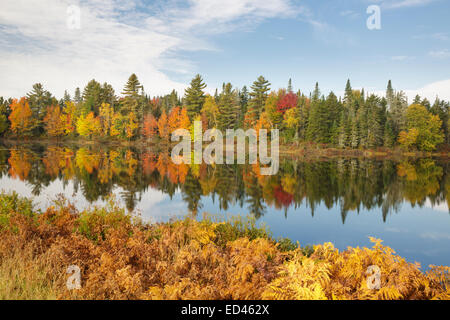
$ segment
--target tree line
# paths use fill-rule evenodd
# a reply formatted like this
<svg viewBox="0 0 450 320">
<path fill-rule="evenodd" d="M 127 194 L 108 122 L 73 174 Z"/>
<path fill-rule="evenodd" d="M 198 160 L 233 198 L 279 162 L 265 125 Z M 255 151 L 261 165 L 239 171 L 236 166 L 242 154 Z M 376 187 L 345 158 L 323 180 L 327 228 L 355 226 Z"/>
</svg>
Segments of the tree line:
<svg viewBox="0 0 450 320">
<path fill-rule="evenodd" d="M 229 129 L 244 128 L 265 129 L 278 128 L 284 143 L 312 142 L 340 148 L 365 149 L 400 146 L 406 149 L 432 151 L 438 147 L 449 143 L 449 102 L 436 98 L 433 104 L 417 95 L 410 105 L 403 91 L 395 91 L 390 80 L 385 95 L 366 94 L 364 90 L 354 90 L 348 79 L 343 97 L 339 97 L 333 92 L 322 94 L 317 82 L 313 92 L 307 95 L 299 90 L 295 92 L 290 79 L 287 88 L 272 91 L 270 82 L 261 76 L 249 87 L 237 88 L 226 82 L 213 96 L 205 92 L 206 85 L 200 75 L 196 75 L 182 97 L 174 90 L 168 95 L 152 97 L 146 93 L 137 76 L 131 74 L 119 97 L 109 83 L 102 84 L 92 79 L 82 91 L 77 87 L 72 97 L 66 90 L 63 98 L 58 100 L 39 83 L 33 85 L 32 91 L 19 99 L 5 99 L 0 96 L 0 135 L 4 137 L 62 137 L 109 138 L 131 140 L 147 140 L 155 138 L 167 141 L 171 132 L 178 128 L 193 130 L 193 121 L 202 121 L 204 131 L 208 128 Z"/>
</svg>

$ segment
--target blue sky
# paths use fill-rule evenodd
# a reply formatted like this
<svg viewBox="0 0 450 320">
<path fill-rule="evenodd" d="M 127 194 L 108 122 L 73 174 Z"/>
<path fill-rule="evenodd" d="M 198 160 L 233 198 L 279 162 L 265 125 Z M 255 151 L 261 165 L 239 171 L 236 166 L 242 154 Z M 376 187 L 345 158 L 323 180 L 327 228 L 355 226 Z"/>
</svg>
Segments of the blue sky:
<svg viewBox="0 0 450 320">
<path fill-rule="evenodd" d="M 31 5 L 29 0 L 3 0 L 0 6 L 0 96 L 19 96 L 29 91 L 33 83 L 41 82 L 57 96 L 61 96 L 66 88 L 72 92 L 77 86 L 82 87 L 92 78 L 111 83 L 119 94 L 130 73 L 135 71 L 149 94 L 164 94 L 175 88 L 181 92 L 196 73 L 202 74 L 211 92 L 225 81 L 238 86 L 249 85 L 260 75 L 264 75 L 272 84 L 273 89 L 286 86 L 288 79 L 292 78 L 294 87 L 308 93 L 318 81 L 323 92 L 327 93 L 332 90 L 341 95 L 347 78 L 351 79 L 353 86 L 377 93 L 384 92 L 387 80 L 392 79 L 395 89 L 404 90 L 411 98 L 417 92 L 434 100 L 435 94 L 450 101 L 450 0 L 271 0 L 195 0 L 185 1 L 99 0 L 83 1 L 61 0 L 40 0 Z M 366 12 L 369 5 L 379 5 L 381 10 L 381 30 L 369 30 L 365 24 L 369 16 Z M 80 10 L 80 28 L 69 28 L 66 21 L 74 15 L 66 10 L 75 4 Z"/>
</svg>

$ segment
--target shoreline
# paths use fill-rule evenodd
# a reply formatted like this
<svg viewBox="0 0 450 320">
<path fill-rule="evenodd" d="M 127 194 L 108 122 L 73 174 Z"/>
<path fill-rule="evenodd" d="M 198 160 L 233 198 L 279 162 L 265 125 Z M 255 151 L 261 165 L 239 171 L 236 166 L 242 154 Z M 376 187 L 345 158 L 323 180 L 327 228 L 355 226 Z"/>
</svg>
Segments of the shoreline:
<svg viewBox="0 0 450 320">
<path fill-rule="evenodd" d="M 436 158 L 446 160 L 450 160 L 450 153 L 447 148 L 432 152 L 410 151 L 405 151 L 398 147 L 394 148 L 377 148 L 376 150 L 352 149 L 342 149 L 326 145 L 321 145 L 310 143 L 302 143 L 297 145 L 293 144 L 280 144 L 279 151 L 280 158 L 303 159 L 315 159 L 352 158 L 361 158 L 385 160 L 391 159 L 424 158 Z M 10 147 L 23 146 L 27 147 L 46 146 L 71 146 L 78 147 L 89 146 L 120 147 L 124 147 L 141 149 L 150 147 L 159 150 L 162 148 L 169 148 L 174 144 L 162 142 L 157 139 L 149 141 L 138 140 L 132 141 L 113 140 L 109 139 L 105 140 L 79 139 L 65 139 L 33 138 L 20 140 L 8 138 L 0 138 L 0 143 L 6 147 Z"/>
</svg>

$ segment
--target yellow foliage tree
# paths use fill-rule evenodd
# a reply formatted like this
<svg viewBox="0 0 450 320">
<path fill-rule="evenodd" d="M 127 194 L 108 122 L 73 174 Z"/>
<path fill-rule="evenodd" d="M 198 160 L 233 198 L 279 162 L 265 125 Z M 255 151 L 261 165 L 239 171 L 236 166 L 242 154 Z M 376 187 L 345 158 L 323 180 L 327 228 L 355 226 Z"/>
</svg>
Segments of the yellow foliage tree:
<svg viewBox="0 0 450 320">
<path fill-rule="evenodd" d="M 100 134 L 101 130 L 101 127 L 99 118 L 95 116 L 93 112 L 90 112 L 87 116 L 81 115 L 77 120 L 77 121 L 76 125 L 78 134 L 79 134 L 84 137 L 90 137 L 94 135 Z"/>
</svg>

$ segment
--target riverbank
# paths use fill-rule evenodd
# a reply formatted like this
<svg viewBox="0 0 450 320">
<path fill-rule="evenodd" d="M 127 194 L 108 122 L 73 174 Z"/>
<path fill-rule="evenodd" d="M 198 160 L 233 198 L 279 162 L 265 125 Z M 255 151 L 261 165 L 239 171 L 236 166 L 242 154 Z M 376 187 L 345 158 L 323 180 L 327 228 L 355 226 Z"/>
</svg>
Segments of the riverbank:
<svg viewBox="0 0 450 320">
<path fill-rule="evenodd" d="M 143 223 L 137 216 L 129 215 L 112 200 L 104 207 L 77 212 L 73 205 L 60 198 L 44 212 L 34 211 L 32 202 L 15 194 L 0 194 L 0 299 L 256 299 L 450 299 L 449 267 L 433 267 L 424 274 L 416 264 L 408 263 L 391 249 L 382 245 L 381 240 L 373 239 L 373 248 L 349 248 L 341 253 L 330 243 L 303 248 L 286 239 L 274 240 L 269 231 L 256 225 L 253 219 L 232 219 L 225 222 L 207 216 L 201 221 L 193 219 L 156 224 Z M 69 266 L 74 270 L 80 270 L 80 289 L 68 290 L 67 279 L 76 279 L 76 274 L 66 274 Z M 374 284 L 366 270 L 375 264 L 380 270 L 380 289 L 372 289 Z"/>
<path fill-rule="evenodd" d="M 281 158 L 308 159 L 314 160 L 319 159 L 348 158 L 388 159 L 429 158 L 450 159 L 450 149 L 446 146 L 435 152 L 405 151 L 399 147 L 395 148 L 379 148 L 374 150 L 352 149 L 343 149 L 332 147 L 327 145 L 310 143 L 301 143 L 299 144 L 281 144 L 279 148 Z M 16 139 L 8 139 L 2 138 L 0 143 L 8 148 L 24 147 L 49 146 L 67 146 L 77 148 L 90 146 L 95 147 L 99 146 L 109 148 L 113 148 L 118 147 L 127 148 L 146 149 L 150 148 L 156 151 L 160 151 L 169 150 L 174 143 L 162 143 L 160 139 L 129 141 L 105 139 L 93 140 L 81 138 L 73 139 L 66 138 L 64 139 L 32 138 L 20 140 Z"/>
</svg>

